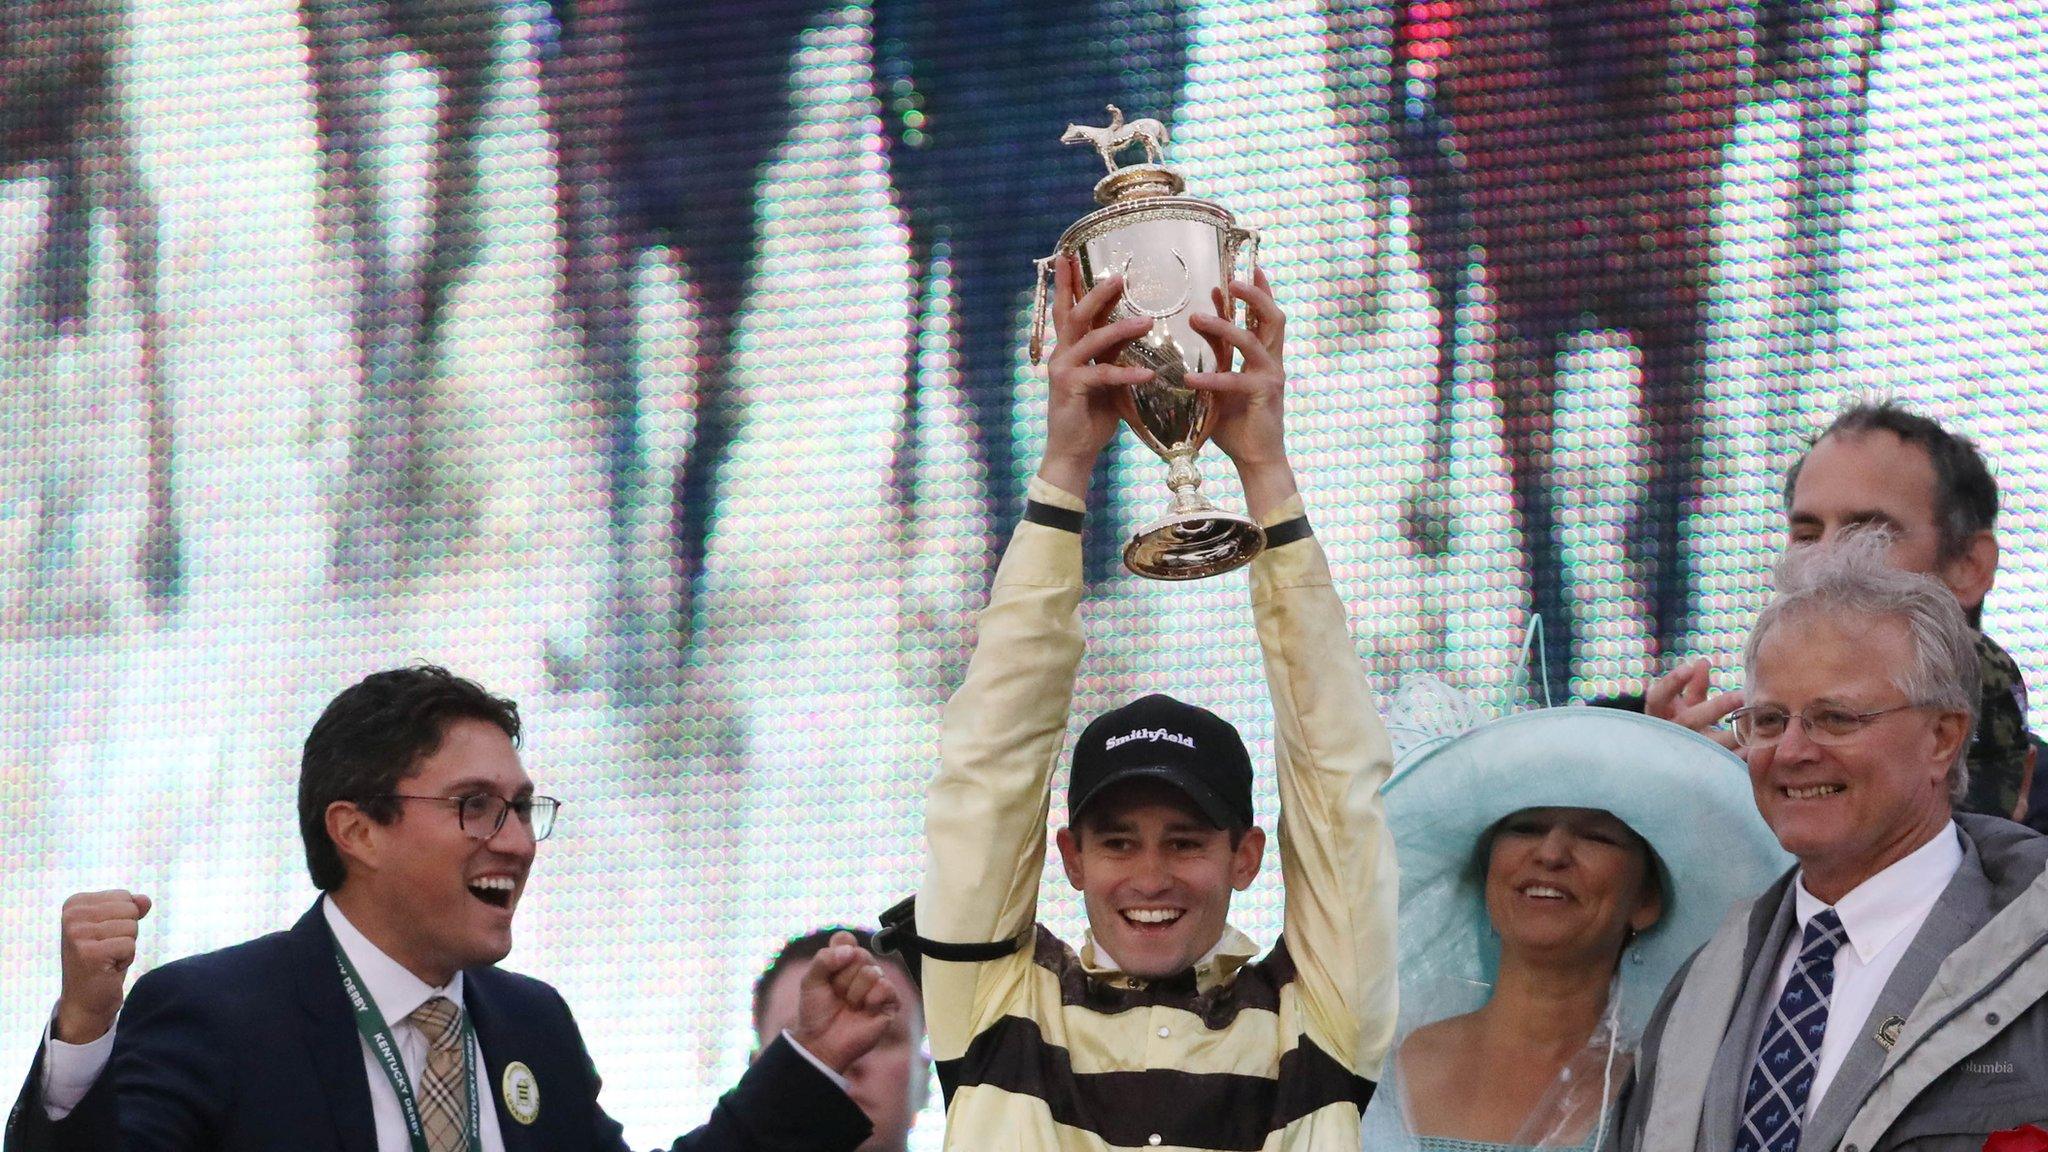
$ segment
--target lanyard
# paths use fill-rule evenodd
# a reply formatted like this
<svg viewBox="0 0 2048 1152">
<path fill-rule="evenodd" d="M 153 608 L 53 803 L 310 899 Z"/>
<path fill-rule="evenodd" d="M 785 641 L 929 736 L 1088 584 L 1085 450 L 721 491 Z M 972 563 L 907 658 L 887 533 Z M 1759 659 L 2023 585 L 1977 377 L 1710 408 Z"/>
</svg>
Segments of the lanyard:
<svg viewBox="0 0 2048 1152">
<path fill-rule="evenodd" d="M 350 1002 L 358 1031 L 370 1047 L 396 1094 L 414 1152 L 430 1152 L 423 1126 L 409 1079 L 387 1025 L 375 1005 L 362 990 L 360 976 L 337 941 L 335 950 L 344 990 Z M 463 1011 L 461 1044 L 468 1091 L 469 1113 L 465 1146 L 472 1152 L 482 1152 L 480 1100 L 474 1054 L 475 1047 L 474 1032 L 467 1013 Z"/>
</svg>

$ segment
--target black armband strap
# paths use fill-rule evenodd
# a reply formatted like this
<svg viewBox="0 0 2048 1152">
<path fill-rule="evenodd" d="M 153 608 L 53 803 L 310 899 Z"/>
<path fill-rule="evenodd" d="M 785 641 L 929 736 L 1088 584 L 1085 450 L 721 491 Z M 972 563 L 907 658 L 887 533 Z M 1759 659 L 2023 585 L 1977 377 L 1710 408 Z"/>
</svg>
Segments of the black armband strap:
<svg viewBox="0 0 2048 1152">
<path fill-rule="evenodd" d="M 1024 937 L 1001 941 L 970 943 L 950 943 L 931 940 L 917 934 L 915 919 L 915 896 L 907 897 L 879 916 L 880 929 L 872 936 L 876 952 L 895 952 L 901 957 L 915 981 L 921 982 L 921 959 L 925 957 L 956 963 L 982 963 L 1002 959 L 1020 950 L 1024 944 Z"/>
<path fill-rule="evenodd" d="M 1312 536 L 1311 524 L 1305 514 L 1264 529 L 1265 544 L 1266 548 L 1275 548 Z"/>
<path fill-rule="evenodd" d="M 1082 532 L 1085 521 L 1085 513 L 1064 508 L 1035 500 L 1027 500 L 1023 519 L 1028 522 L 1077 534 Z"/>
</svg>

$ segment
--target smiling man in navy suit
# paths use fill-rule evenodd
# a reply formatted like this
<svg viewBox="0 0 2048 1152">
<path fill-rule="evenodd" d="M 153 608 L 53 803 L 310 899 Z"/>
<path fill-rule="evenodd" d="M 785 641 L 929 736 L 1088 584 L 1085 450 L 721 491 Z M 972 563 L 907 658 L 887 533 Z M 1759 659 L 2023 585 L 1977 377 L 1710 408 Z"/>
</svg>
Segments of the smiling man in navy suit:
<svg viewBox="0 0 2048 1152">
<path fill-rule="evenodd" d="M 64 986 L 51 1028 L 6 1130 L 6 1152 L 332 1149 L 336 1152 L 620 1152 L 621 1128 L 598 1106 L 598 1078 L 567 1005 L 551 986 L 494 967 L 510 952 L 512 919 L 558 803 L 536 794 L 517 754 L 517 706 L 437 667 L 378 672 L 341 693 L 316 722 L 303 752 L 298 809 L 311 875 L 325 896 L 291 930 L 152 970 L 123 1002 L 125 976 L 149 899 L 121 891 L 74 896 L 64 908 Z M 871 1129 L 839 1076 L 887 1031 L 901 1000 L 872 958 L 848 938 L 822 951 L 804 981 L 797 1023 L 767 1048 L 703 1126 L 674 1145 L 685 1152 L 850 1152 Z"/>
</svg>

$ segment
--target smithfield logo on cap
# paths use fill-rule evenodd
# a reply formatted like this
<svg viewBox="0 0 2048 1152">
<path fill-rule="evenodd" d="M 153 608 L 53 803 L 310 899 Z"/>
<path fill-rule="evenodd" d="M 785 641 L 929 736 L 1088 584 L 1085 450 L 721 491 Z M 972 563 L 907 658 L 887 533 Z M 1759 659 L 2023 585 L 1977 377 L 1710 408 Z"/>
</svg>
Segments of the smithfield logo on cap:
<svg viewBox="0 0 2048 1152">
<path fill-rule="evenodd" d="M 1193 749 L 1197 746 L 1191 737 L 1161 728 L 1141 729 L 1107 739 L 1104 745 L 1105 750 L 1113 750 L 1125 744 L 1139 740 L 1156 741 L 1162 740 Z"/>
</svg>

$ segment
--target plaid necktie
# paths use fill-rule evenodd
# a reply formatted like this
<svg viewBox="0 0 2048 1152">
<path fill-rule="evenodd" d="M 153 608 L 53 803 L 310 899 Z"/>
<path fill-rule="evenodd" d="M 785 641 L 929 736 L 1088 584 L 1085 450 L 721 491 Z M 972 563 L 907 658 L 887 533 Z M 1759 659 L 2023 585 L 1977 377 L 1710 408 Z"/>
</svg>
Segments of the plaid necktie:
<svg viewBox="0 0 2048 1152">
<path fill-rule="evenodd" d="M 1848 936 L 1835 911 L 1828 908 L 1811 919 L 1804 929 L 1801 950 L 1767 1026 L 1747 1084 L 1741 1125 L 1735 1143 L 1736 1152 L 1797 1152 L 1807 1101 L 1815 1078 L 1833 984 L 1835 955 Z"/>
<path fill-rule="evenodd" d="M 460 1027 L 461 1009 L 448 998 L 432 997 L 405 1018 L 429 1040 L 429 1047 L 415 1096 L 430 1152 L 469 1152 L 467 1137 L 469 1107 L 463 1032 Z"/>
</svg>

